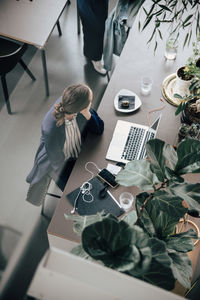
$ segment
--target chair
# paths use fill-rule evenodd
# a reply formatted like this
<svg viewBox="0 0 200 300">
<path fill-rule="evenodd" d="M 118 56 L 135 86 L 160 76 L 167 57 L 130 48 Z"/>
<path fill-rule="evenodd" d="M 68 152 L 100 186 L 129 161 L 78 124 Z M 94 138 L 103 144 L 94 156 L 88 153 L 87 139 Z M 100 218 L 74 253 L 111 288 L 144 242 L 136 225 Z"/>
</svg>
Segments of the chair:
<svg viewBox="0 0 200 300">
<path fill-rule="evenodd" d="M 0 281 L 3 274 L 3 273 L 5 270 L 8 262 L 13 252 L 13 251 L 16 247 L 19 240 L 21 236 L 21 233 L 17 231 L 13 228 L 0 224 Z"/>
<path fill-rule="evenodd" d="M 54 191 L 56 187 L 56 183 L 55 186 L 51 186 L 52 181 L 50 176 L 46 175 L 37 183 L 33 185 L 30 185 L 28 189 L 26 200 L 27 201 L 34 205 L 38 206 L 42 205 L 41 215 L 48 218 L 50 220 L 57 204 L 57 202 L 54 198 L 60 199 L 61 195 L 56 194 L 62 192 L 58 189 L 55 195 Z M 51 196 L 49 198 L 45 197 L 47 196 Z M 49 191 L 53 190 L 52 191 L 52 192 Z"/>
<path fill-rule="evenodd" d="M 22 57 L 25 52 L 27 48 L 27 44 L 20 44 L 11 40 L 10 40 L 0 37 L 0 75 L 6 104 L 8 113 L 11 114 L 11 110 L 8 91 L 6 80 L 6 74 L 13 70 L 15 66 L 16 66 L 18 62 L 28 74 L 34 82 L 35 79 L 36 80 L 34 76 L 23 61 L 21 57 Z"/>
</svg>

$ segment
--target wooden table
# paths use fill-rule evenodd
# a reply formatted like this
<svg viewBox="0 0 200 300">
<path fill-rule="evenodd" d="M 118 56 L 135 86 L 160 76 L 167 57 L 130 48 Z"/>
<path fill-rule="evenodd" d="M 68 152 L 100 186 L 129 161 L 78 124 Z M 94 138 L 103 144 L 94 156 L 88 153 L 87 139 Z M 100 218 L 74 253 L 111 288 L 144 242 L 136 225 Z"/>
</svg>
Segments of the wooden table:
<svg viewBox="0 0 200 300">
<path fill-rule="evenodd" d="M 68 0 L 35 0 L 31 1 L 27 0 L 0 0 L 0 35 L 6 37 L 29 44 L 34 46 L 40 49 L 41 53 L 43 68 L 44 79 L 45 83 L 46 95 L 49 96 L 49 88 L 47 70 L 45 51 L 45 47 L 48 40 L 56 24 L 58 27 L 59 35 L 62 35 L 59 23 L 59 19 L 67 3 L 71 2 Z"/>
<path fill-rule="evenodd" d="M 108 162 L 105 158 L 106 154 L 117 120 L 121 119 L 132 122 L 147 125 L 147 119 L 146 115 L 149 110 L 162 106 L 160 101 L 162 82 L 170 73 L 175 73 L 178 68 L 185 64 L 187 57 L 191 55 L 191 50 L 187 48 L 183 50 L 180 45 L 176 61 L 165 61 L 164 54 L 165 43 L 160 42 L 154 56 L 153 51 L 153 46 L 148 50 L 146 43 L 151 33 L 152 28 L 148 27 L 144 33 L 138 33 L 136 22 L 134 26 L 131 30 L 129 36 L 117 65 L 106 90 L 98 110 L 99 115 L 105 120 L 105 129 L 102 137 L 89 135 L 84 145 L 67 184 L 62 197 L 55 211 L 54 215 L 48 228 L 48 235 L 50 246 L 68 250 L 75 244 L 80 242 L 80 238 L 73 231 L 71 221 L 65 219 L 64 213 L 70 214 L 72 207 L 67 200 L 66 195 L 90 178 L 90 174 L 85 170 L 85 164 L 89 161 L 96 163 L 101 169 L 107 166 Z M 162 117 L 157 134 L 157 137 L 172 145 L 175 143 L 180 122 L 180 116 L 175 117 L 175 107 L 166 102 L 166 106 L 162 111 Z M 114 107 L 114 99 L 119 90 L 126 88 L 133 91 L 138 95 L 142 101 L 142 105 L 140 109 L 134 113 L 124 114 L 116 111 Z M 144 96 L 140 94 L 140 78 L 145 75 L 150 75 L 153 80 L 153 87 L 150 95 Z M 119 196 L 122 191 L 129 191 L 135 196 L 139 193 L 139 189 L 135 187 L 126 188 L 121 186 L 116 189 L 112 190 L 112 193 L 118 201 Z M 194 251 L 195 265 L 199 266 L 199 255 L 200 241 Z M 151 124 L 161 112 L 155 112 L 150 114 Z M 95 174 L 95 167 L 93 169 Z"/>
</svg>

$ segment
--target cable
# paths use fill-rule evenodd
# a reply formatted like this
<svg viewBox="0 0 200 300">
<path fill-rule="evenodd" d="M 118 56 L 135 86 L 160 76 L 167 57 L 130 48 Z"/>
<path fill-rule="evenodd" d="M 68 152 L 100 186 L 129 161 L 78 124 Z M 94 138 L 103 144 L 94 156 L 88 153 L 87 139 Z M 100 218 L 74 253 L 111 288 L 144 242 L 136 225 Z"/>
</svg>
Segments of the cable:
<svg viewBox="0 0 200 300">
<path fill-rule="evenodd" d="M 86 163 L 85 166 L 85 170 L 89 172 L 91 174 L 91 178 L 87 181 L 91 180 L 94 176 L 94 173 L 90 170 L 88 168 L 88 164 L 91 164 L 95 166 L 98 171 L 101 171 L 101 169 L 93 162 L 90 161 Z"/>
<path fill-rule="evenodd" d="M 150 115 L 150 113 L 155 111 L 159 111 L 165 108 L 166 105 L 166 101 L 162 98 L 160 98 L 160 101 L 164 103 L 163 104 L 160 108 L 156 108 L 152 109 L 147 112 L 147 119 L 149 127 L 151 126 L 150 121 L 149 113 Z"/>
</svg>

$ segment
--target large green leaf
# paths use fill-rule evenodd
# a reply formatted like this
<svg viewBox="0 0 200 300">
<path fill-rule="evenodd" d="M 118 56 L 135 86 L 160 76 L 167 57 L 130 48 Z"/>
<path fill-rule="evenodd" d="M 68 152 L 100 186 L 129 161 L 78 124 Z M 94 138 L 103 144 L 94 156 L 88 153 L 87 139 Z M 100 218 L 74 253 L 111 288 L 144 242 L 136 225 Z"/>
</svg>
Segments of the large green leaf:
<svg viewBox="0 0 200 300">
<path fill-rule="evenodd" d="M 200 183 L 192 184 L 186 182 L 182 184 L 175 184 L 167 188 L 174 194 L 177 195 L 187 202 L 188 205 L 190 210 L 195 210 L 199 212 L 200 212 Z"/>
<path fill-rule="evenodd" d="M 171 290 L 174 288 L 175 284 L 175 279 L 171 270 L 171 267 L 166 267 L 159 263 L 154 259 L 152 259 L 149 269 L 141 274 L 142 273 L 138 273 L 138 274 L 133 270 L 129 270 L 127 273 L 132 276 L 137 277 L 140 279 L 145 281 L 151 284 L 158 286 L 167 290 Z"/>
<path fill-rule="evenodd" d="M 146 209 L 145 207 L 142 211 L 139 222 L 139 225 L 151 236 L 157 235 L 156 234 L 155 228 L 150 215 Z M 138 194 L 136 197 L 136 207 L 137 213 L 139 216 L 140 210 L 141 208 L 146 199 L 151 195 L 143 191 L 143 193 Z"/>
<path fill-rule="evenodd" d="M 178 160 L 178 161 L 175 167 L 175 172 L 179 175 L 189 173 L 199 173 L 200 171 L 200 141 L 193 139 L 187 139 L 179 143 L 177 150 Z"/>
<path fill-rule="evenodd" d="M 147 270 L 150 264 L 152 257 L 152 252 L 150 248 L 149 241 L 149 237 L 144 233 L 143 229 L 138 226 L 133 226 L 132 237 L 132 241 L 133 247 L 135 247 L 140 250 L 139 251 L 140 255 L 140 259 L 136 265 L 135 263 L 134 269 L 138 271 L 136 272 L 143 272 Z"/>
<path fill-rule="evenodd" d="M 163 154 L 164 156 L 167 160 L 171 169 L 174 169 L 177 163 L 178 159 L 177 154 L 174 148 L 169 144 L 165 144 L 164 148 L 163 149 Z"/>
<path fill-rule="evenodd" d="M 139 257 L 139 253 L 136 248 L 134 253 L 133 253 L 131 241 L 132 241 L 132 229 L 128 224 L 123 221 L 119 222 L 111 218 L 106 218 L 99 222 L 94 223 L 88 226 L 83 230 L 82 237 L 82 241 L 83 249 L 93 258 L 97 260 L 101 260 L 106 266 L 119 270 L 126 270 L 130 269 L 134 267 L 133 254 L 137 263 L 138 263 Z"/>
<path fill-rule="evenodd" d="M 85 228 L 82 234 L 82 241 L 83 249 L 93 258 L 97 260 L 101 260 L 106 266 L 116 269 L 119 271 L 124 272 L 133 268 L 136 268 L 138 264 L 145 270 L 147 268 L 151 258 L 151 250 L 148 246 L 148 236 L 144 233 L 142 229 L 137 226 L 131 227 L 124 221 L 118 221 L 108 217 L 99 222 L 92 224 Z"/>
<path fill-rule="evenodd" d="M 163 241 L 156 238 L 151 238 L 150 241 L 151 248 L 152 252 L 152 256 L 154 260 L 155 260 L 162 265 L 166 267 L 169 267 L 171 265 L 171 261 L 168 255 L 167 249 L 166 247 L 166 243 Z"/>
<path fill-rule="evenodd" d="M 135 210 L 132 210 L 128 212 L 122 219 L 123 220 L 128 224 L 130 225 L 128 226 L 133 226 L 135 223 L 137 219 L 137 214 Z"/>
<path fill-rule="evenodd" d="M 135 160 L 128 163 L 127 164 L 124 169 L 119 172 L 116 177 L 116 181 L 121 185 L 126 186 L 136 186 L 140 188 L 141 190 L 146 191 L 152 189 L 154 185 L 156 185 L 158 182 L 157 176 L 151 171 L 149 162 L 145 160 Z"/>
<path fill-rule="evenodd" d="M 175 251 L 182 252 L 187 252 L 193 250 L 194 246 L 194 244 L 192 238 L 197 239 L 198 236 L 194 230 L 191 229 L 186 232 L 181 232 L 181 233 L 169 236 L 169 238 L 167 242 L 166 241 L 167 248 L 177 250 Z"/>
<path fill-rule="evenodd" d="M 165 174 L 167 179 L 169 179 L 169 183 L 176 183 L 176 182 L 180 183 L 184 182 L 184 178 L 183 178 L 175 173 L 174 171 L 166 166 L 165 167 Z"/>
<path fill-rule="evenodd" d="M 165 178 L 165 172 L 164 168 L 165 164 L 165 158 L 163 155 L 163 150 L 165 143 L 162 141 L 158 139 L 151 139 L 153 140 L 149 140 L 146 145 L 147 155 L 150 158 L 151 162 L 151 170 L 155 173 L 159 180 L 163 182 Z"/>
<path fill-rule="evenodd" d="M 175 227 L 179 220 L 179 217 L 171 215 L 162 211 L 157 203 L 152 201 L 154 199 L 151 199 L 145 206 L 142 211 L 139 222 L 139 224 L 149 235 L 153 237 L 157 237 L 160 239 L 164 239 L 170 234 L 173 232 Z M 136 208 L 138 212 L 139 212 L 142 205 L 149 195 L 149 194 L 145 193 L 142 193 L 136 197 Z"/>
<path fill-rule="evenodd" d="M 98 212 L 97 214 L 93 215 L 84 216 L 76 215 L 70 215 L 64 214 L 65 218 L 73 221 L 73 228 L 74 232 L 78 235 L 81 235 L 82 232 L 85 227 L 89 225 L 98 221 L 100 221 L 104 218 L 108 216 L 102 211 L 103 212 Z M 112 217 L 116 219 L 116 217 L 112 216 Z"/>
<path fill-rule="evenodd" d="M 184 216 L 184 214 L 188 211 L 182 205 L 182 198 L 176 195 L 173 195 L 163 190 L 164 191 L 159 190 L 161 191 L 155 191 L 153 199 L 151 201 L 152 205 L 156 206 L 157 207 L 164 212 L 170 216 L 178 220 L 182 217 Z"/>
<path fill-rule="evenodd" d="M 184 253 L 180 253 L 173 251 L 174 252 L 170 252 L 169 255 L 172 261 L 171 267 L 174 277 L 178 280 L 181 285 L 188 289 L 190 288 L 191 284 L 190 277 L 191 279 L 192 273 L 192 266 L 191 261 L 188 256 L 188 255 Z"/>
</svg>

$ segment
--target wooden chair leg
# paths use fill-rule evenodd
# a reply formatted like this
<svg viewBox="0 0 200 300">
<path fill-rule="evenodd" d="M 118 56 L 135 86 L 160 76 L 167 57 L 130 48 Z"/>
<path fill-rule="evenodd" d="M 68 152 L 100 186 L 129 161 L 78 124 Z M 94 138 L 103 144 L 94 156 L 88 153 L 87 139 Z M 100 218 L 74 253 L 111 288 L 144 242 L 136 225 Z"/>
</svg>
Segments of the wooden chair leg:
<svg viewBox="0 0 200 300">
<path fill-rule="evenodd" d="M 1 80 L 4 94 L 5 101 L 7 108 L 8 114 L 11 114 L 12 113 L 11 110 L 9 98 L 8 90 L 6 82 L 6 78 L 5 76 L 1 76 Z"/>
<path fill-rule="evenodd" d="M 56 24 L 57 24 L 57 28 L 58 30 L 59 36 L 62 36 L 62 32 L 59 20 L 58 20 Z"/>
<path fill-rule="evenodd" d="M 22 59 L 20 59 L 19 62 L 20 64 L 30 77 L 34 82 L 36 79 L 32 73 Z"/>
</svg>

